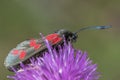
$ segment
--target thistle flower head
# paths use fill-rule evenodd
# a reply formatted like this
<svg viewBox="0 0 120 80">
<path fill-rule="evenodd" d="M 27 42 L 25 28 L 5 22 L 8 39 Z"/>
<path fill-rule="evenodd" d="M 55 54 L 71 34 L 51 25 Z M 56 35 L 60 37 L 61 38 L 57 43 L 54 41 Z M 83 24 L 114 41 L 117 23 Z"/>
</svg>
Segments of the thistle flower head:
<svg viewBox="0 0 120 80">
<path fill-rule="evenodd" d="M 29 60 L 31 60 L 31 64 L 27 65 L 24 65 L 22 62 L 21 65 L 20 64 L 21 68 L 19 71 L 14 70 L 15 74 L 16 75 L 10 76 L 7 77 L 16 80 L 98 80 L 99 76 L 98 72 L 96 71 L 97 67 L 97 65 L 92 63 L 91 59 L 90 61 L 89 59 L 86 52 L 83 53 L 83 52 L 79 50 L 75 50 L 72 46 L 71 43 L 66 44 L 65 42 L 62 46 L 57 46 L 57 49 L 50 46 L 48 42 L 49 41 L 46 41 L 46 45 L 48 49 L 48 51 L 45 51 L 43 57 L 37 57 L 36 59 L 32 58 Z"/>
</svg>

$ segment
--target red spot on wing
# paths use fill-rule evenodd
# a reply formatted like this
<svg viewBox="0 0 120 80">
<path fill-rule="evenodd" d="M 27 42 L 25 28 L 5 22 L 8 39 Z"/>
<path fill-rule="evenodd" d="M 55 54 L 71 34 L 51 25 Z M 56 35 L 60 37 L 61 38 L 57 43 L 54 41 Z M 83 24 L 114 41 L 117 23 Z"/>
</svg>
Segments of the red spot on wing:
<svg viewBox="0 0 120 80">
<path fill-rule="evenodd" d="M 34 44 L 34 49 L 36 50 L 40 48 L 41 45 L 40 44 L 36 44 L 35 46 Z"/>
<path fill-rule="evenodd" d="M 19 52 L 19 50 L 14 50 L 13 49 L 12 54 L 17 55 Z"/>
<path fill-rule="evenodd" d="M 46 39 L 52 43 L 53 44 L 55 44 L 61 41 L 62 39 L 59 35 L 55 33 L 56 34 L 51 34 L 47 36 L 46 35 Z"/>
<path fill-rule="evenodd" d="M 30 41 L 29 47 L 30 45 L 30 47 L 34 47 L 35 50 L 39 49 L 41 45 L 42 44 L 37 44 L 35 40 L 33 39 L 31 40 Z"/>
<path fill-rule="evenodd" d="M 23 50 L 20 52 L 19 59 L 21 59 L 21 60 L 25 58 L 26 54 L 27 53 Z"/>
<path fill-rule="evenodd" d="M 36 42 L 33 38 L 31 41 L 30 39 L 30 43 L 29 46 L 32 47 L 37 44 L 36 43 Z"/>
</svg>

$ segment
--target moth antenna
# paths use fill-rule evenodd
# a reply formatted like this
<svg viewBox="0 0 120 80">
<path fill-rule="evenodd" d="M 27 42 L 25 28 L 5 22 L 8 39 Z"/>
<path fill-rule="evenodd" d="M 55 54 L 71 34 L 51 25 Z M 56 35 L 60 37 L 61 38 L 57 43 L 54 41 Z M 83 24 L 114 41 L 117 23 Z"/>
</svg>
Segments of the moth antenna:
<svg viewBox="0 0 120 80">
<path fill-rule="evenodd" d="M 87 30 L 99 30 L 111 28 L 113 26 L 92 26 L 88 27 L 82 28 L 73 33 L 76 34 L 82 31 Z"/>
</svg>

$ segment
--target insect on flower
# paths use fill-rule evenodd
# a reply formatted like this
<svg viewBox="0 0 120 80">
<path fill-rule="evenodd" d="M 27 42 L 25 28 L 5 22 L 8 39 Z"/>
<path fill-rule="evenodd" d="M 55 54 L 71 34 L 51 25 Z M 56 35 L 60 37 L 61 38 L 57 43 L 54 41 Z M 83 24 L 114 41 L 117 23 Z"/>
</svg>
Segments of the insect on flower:
<svg viewBox="0 0 120 80">
<path fill-rule="evenodd" d="M 39 39 L 34 39 L 26 40 L 22 42 L 19 44 L 9 52 L 7 57 L 6 58 L 4 63 L 5 67 L 9 70 L 13 70 L 10 68 L 14 67 L 19 68 L 19 66 L 21 62 L 26 64 L 27 63 L 28 63 L 30 58 L 32 57 L 41 56 L 43 51 L 47 50 L 47 48 L 43 39 L 41 38 L 37 38 Z M 85 30 L 89 30 L 92 29 L 90 30 L 99 29 L 104 29 L 112 27 L 110 26 L 91 26 L 93 27 L 88 27 L 82 28 L 75 32 L 68 31 L 68 30 L 61 29 L 51 34 L 47 34 L 49 35 L 45 36 L 45 39 L 49 41 L 49 43 L 53 46 L 57 46 L 62 44 L 63 42 L 64 44 L 64 40 L 62 39 L 66 39 L 66 42 L 71 42 L 71 43 L 75 41 L 76 41 L 78 32 Z"/>
</svg>

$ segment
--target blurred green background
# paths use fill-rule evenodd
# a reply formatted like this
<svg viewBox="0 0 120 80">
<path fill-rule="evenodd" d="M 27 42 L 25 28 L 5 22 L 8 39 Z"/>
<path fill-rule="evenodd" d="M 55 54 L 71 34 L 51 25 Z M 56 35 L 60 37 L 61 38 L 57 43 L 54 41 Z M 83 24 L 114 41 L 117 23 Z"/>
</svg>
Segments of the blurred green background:
<svg viewBox="0 0 120 80">
<path fill-rule="evenodd" d="M 104 30 L 100 30 L 86 31 L 80 33 L 76 43 L 74 43 L 74 44 L 77 49 L 81 49 L 82 51 L 86 51 L 88 52 L 90 57 L 93 61 L 93 62 L 98 64 L 98 70 L 101 74 L 101 76 L 100 80 L 120 80 L 120 28 L 120 0 L 0 0 L 0 64 L 1 62 L 0 69 L 0 80 L 8 80 L 5 76 L 13 74 L 6 69 L 5 70 L 4 64 L 4 60 L 10 50 L 16 46 L 20 42 L 33 37 L 39 37 L 39 32 L 44 33 L 42 34 L 46 35 L 55 31 L 62 28 L 74 31 L 78 30 L 78 29 L 86 26 L 107 25 L 112 25 L 111 29 Z"/>
</svg>

